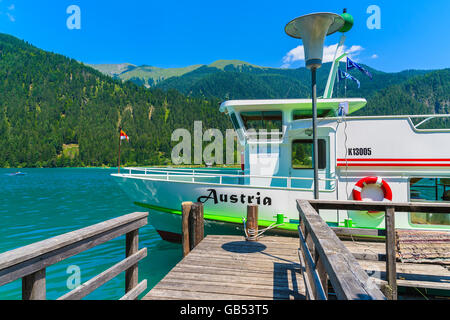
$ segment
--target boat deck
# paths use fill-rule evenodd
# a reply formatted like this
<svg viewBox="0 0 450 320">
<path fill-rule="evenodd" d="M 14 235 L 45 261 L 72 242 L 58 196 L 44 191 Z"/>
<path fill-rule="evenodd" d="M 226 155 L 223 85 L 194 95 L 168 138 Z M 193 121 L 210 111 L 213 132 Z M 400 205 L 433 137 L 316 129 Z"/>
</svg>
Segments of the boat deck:
<svg viewBox="0 0 450 320">
<path fill-rule="evenodd" d="M 279 237 L 263 237 L 257 242 L 246 242 L 242 236 L 209 235 L 180 262 L 145 296 L 143 300 L 173 299 L 190 300 L 280 300 L 305 299 L 305 285 L 300 269 L 298 252 L 299 244 L 299 238 Z M 450 290 L 450 270 L 443 265 L 403 263 L 397 262 L 398 287 L 408 287 Z M 342 241 L 377 285 L 383 284 L 385 276 L 385 243 L 376 242 Z"/>
</svg>

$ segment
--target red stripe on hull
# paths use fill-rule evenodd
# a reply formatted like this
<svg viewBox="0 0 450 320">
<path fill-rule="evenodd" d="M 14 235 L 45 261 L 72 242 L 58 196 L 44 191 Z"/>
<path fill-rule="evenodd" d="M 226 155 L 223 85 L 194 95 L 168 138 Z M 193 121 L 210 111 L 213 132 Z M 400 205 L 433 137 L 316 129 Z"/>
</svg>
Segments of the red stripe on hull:
<svg viewBox="0 0 450 320">
<path fill-rule="evenodd" d="M 359 162 L 366 161 L 382 161 L 391 162 L 402 161 L 407 162 L 405 161 L 418 162 L 450 162 L 450 159 L 395 159 L 381 158 L 377 159 L 373 158 L 361 158 L 359 159 L 337 159 L 338 162 L 343 162 L 347 161 L 350 162 L 361 161 Z"/>
<path fill-rule="evenodd" d="M 450 167 L 450 164 L 427 164 L 409 163 L 405 164 L 397 163 L 382 163 L 384 164 L 376 163 L 353 163 L 349 164 L 343 163 L 337 164 L 338 167 L 382 167 L 384 166 L 389 167 L 387 166 L 396 167 Z"/>
</svg>

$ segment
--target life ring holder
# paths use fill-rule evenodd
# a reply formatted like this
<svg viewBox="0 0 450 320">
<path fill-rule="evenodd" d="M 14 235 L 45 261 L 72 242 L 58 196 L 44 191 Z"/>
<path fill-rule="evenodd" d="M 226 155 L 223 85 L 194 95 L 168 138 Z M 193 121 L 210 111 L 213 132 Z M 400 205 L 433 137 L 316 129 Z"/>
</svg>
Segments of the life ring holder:
<svg viewBox="0 0 450 320">
<path fill-rule="evenodd" d="M 354 187 L 353 190 L 352 195 L 353 193 L 353 199 L 356 201 L 362 201 L 362 189 L 366 186 L 372 184 L 374 184 L 378 186 L 382 189 L 384 196 L 384 200 L 382 201 L 392 201 L 393 197 L 392 191 L 388 183 L 380 177 L 365 177 L 357 182 Z M 369 211 L 369 213 L 378 213 L 378 211 Z"/>
</svg>

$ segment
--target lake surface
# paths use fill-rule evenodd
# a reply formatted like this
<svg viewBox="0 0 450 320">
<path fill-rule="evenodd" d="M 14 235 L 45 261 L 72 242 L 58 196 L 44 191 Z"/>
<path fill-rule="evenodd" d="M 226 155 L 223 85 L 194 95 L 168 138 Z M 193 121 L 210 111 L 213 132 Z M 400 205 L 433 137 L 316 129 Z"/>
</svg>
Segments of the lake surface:
<svg viewBox="0 0 450 320">
<path fill-rule="evenodd" d="M 144 210 L 134 205 L 109 175 L 118 169 L 19 169 L 27 175 L 19 176 L 9 176 L 16 169 L 0 169 L 0 180 L 2 187 L 0 198 L 0 253 L 94 224 L 126 214 Z M 81 284 L 107 269 L 125 257 L 125 235 L 113 240 L 84 252 L 47 268 L 47 299 L 53 300 L 68 292 L 72 273 L 68 272 L 68 267 L 75 266 L 79 268 L 81 276 Z M 147 278 L 149 291 L 182 257 L 181 246 L 163 241 L 150 224 L 140 229 L 139 240 L 140 248 L 147 247 L 148 253 L 147 257 L 139 263 L 139 281 Z M 105 300 L 117 300 L 124 294 L 125 278 L 124 272 L 89 295 L 84 299 Z M 21 278 L 0 288 L 0 300 L 10 300 L 21 299 Z"/>
</svg>

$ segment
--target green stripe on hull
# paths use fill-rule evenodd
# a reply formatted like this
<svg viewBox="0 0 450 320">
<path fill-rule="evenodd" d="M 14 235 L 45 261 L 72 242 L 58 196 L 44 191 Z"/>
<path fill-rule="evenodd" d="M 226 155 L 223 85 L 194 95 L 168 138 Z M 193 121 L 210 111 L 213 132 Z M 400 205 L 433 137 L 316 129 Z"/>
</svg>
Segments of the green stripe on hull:
<svg viewBox="0 0 450 320">
<path fill-rule="evenodd" d="M 232 223 L 238 224 L 242 224 L 242 218 L 230 217 L 215 215 L 204 213 L 204 219 L 208 220 Z M 182 215 L 182 211 L 180 210 L 166 208 L 148 204 L 138 202 L 134 202 L 134 204 L 142 207 L 162 212 L 170 213 L 171 214 Z M 281 226 L 274 228 L 276 229 L 294 231 L 298 231 L 298 223 L 285 223 Z M 259 220 L 258 225 L 262 227 L 268 227 L 276 221 Z M 354 236 L 370 239 L 384 239 L 384 237 L 380 236 L 356 235 Z M 327 224 L 336 226 L 336 224 L 327 222 Z M 374 229 L 372 228 L 366 228 L 369 229 Z M 383 228 L 379 230 L 384 230 Z"/>
<path fill-rule="evenodd" d="M 242 224 L 242 218 L 222 216 L 204 213 L 204 219 L 208 220 L 233 223 Z M 146 208 L 162 212 L 173 214 L 182 215 L 182 211 L 180 210 L 166 208 L 148 204 L 141 203 L 139 202 L 135 202 L 136 205 Z M 285 223 L 277 228 L 278 229 L 288 230 L 292 230 L 296 231 L 298 228 L 298 224 L 290 223 Z M 258 220 L 258 225 L 264 227 L 268 227 L 276 221 Z"/>
</svg>

